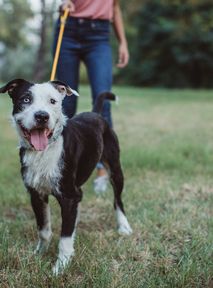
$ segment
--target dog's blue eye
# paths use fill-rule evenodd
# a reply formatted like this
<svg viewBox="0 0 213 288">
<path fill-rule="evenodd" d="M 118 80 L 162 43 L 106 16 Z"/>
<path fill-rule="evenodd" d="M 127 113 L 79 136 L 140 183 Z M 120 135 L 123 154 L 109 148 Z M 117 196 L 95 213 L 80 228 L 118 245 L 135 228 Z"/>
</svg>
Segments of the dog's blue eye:
<svg viewBox="0 0 213 288">
<path fill-rule="evenodd" d="M 24 98 L 23 102 L 25 103 L 29 103 L 30 101 L 30 99 L 28 98 Z"/>
<path fill-rule="evenodd" d="M 56 100 L 54 99 L 50 99 L 51 104 L 55 104 L 56 102 Z"/>
</svg>

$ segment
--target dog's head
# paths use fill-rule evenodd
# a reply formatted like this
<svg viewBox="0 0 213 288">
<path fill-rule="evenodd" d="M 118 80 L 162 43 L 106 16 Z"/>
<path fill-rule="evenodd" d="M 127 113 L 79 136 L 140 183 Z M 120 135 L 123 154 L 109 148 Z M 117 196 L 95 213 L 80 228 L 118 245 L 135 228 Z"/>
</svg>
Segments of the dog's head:
<svg viewBox="0 0 213 288">
<path fill-rule="evenodd" d="M 51 81 L 46 83 L 38 84 L 31 83 L 23 79 L 16 79 L 11 81 L 1 88 L 0 89 L 0 93 L 4 93 L 8 92 L 13 102 L 13 110 L 12 115 L 20 137 L 21 137 L 21 145 L 39 151 L 43 151 L 47 146 L 50 143 L 60 134 L 66 122 L 66 118 L 62 112 L 62 100 L 67 95 L 69 96 L 73 94 L 77 95 L 77 92 L 73 90 L 67 85 L 60 81 Z"/>
</svg>

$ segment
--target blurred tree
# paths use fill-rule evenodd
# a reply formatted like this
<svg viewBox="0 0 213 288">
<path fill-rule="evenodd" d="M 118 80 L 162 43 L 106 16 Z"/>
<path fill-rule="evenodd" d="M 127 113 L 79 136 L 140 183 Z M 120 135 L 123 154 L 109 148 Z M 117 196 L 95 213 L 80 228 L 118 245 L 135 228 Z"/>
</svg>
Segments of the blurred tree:
<svg viewBox="0 0 213 288">
<path fill-rule="evenodd" d="M 15 48 L 19 46 L 21 44 L 26 44 L 27 41 L 26 36 L 25 29 L 25 25 L 28 19 L 32 17 L 33 15 L 32 11 L 28 2 L 28 0 L 2 0 L 0 3 L 0 43 L 5 46 L 9 48 Z"/>
<path fill-rule="evenodd" d="M 44 76 L 45 70 L 44 62 L 46 51 L 46 28 L 47 24 L 46 11 L 46 1 L 44 0 L 40 0 L 41 4 L 41 25 L 39 34 L 40 42 L 38 50 L 34 68 L 34 73 L 33 78 L 37 81 L 41 80 Z"/>
<path fill-rule="evenodd" d="M 212 1 L 206 0 L 178 0 L 174 1 L 162 0 L 145 1 L 136 18 L 137 31 L 137 37 L 133 43 L 132 58 L 128 71 L 123 71 L 122 74 L 129 83 L 139 85 L 148 85 L 174 87 L 213 87 L 212 74 L 213 76 L 213 8 Z"/>
<path fill-rule="evenodd" d="M 115 70 L 117 78 L 121 83 L 145 86 L 190 87 L 213 87 L 212 74 L 213 76 L 213 7 L 212 0 L 131 0 L 120 0 L 124 17 L 126 31 L 128 36 L 130 52 L 130 64 L 125 70 Z M 49 80 L 52 63 L 52 47 L 54 30 L 53 30 L 56 14 L 60 0 L 40 0 L 42 7 L 41 11 L 36 15 L 36 20 L 40 19 L 40 26 L 36 30 L 29 27 L 28 20 L 32 18 L 33 14 L 28 0 L 0 0 L 0 79 L 8 80 L 16 76 L 21 77 L 32 78 L 34 74 L 36 80 Z M 115 51 L 114 55 L 116 55 L 117 49 L 115 40 L 113 40 L 113 44 Z"/>
<path fill-rule="evenodd" d="M 33 77 L 36 81 L 47 80 L 49 79 L 51 67 L 52 65 L 52 55 L 53 35 L 54 17 L 54 13 L 57 9 L 57 0 L 53 0 L 47 4 L 47 0 L 40 0 L 41 4 L 41 10 L 40 14 L 41 16 L 40 27 L 37 33 L 39 37 L 39 46 L 37 51 L 37 55 L 34 67 L 34 73 Z"/>
<path fill-rule="evenodd" d="M 17 76 L 22 77 L 29 76 L 30 69 L 29 68 L 30 64 L 32 68 L 33 53 L 31 44 L 28 38 L 29 32 L 26 26 L 27 21 L 34 15 L 27 0 L 1 0 L 0 3 L 0 63 L 0 79 L 6 81 Z"/>
</svg>

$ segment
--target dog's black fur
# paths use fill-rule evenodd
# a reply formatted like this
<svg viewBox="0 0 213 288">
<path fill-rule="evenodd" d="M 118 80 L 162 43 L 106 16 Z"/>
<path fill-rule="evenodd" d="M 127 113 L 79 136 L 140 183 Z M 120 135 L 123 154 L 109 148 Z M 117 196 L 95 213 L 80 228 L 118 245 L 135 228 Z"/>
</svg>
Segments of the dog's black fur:
<svg viewBox="0 0 213 288">
<path fill-rule="evenodd" d="M 124 179 L 120 163 L 120 153 L 118 140 L 114 132 L 100 114 L 104 99 L 114 100 L 115 96 L 111 93 L 106 92 L 100 95 L 94 107 L 93 112 L 84 112 L 68 120 L 62 131 L 63 141 L 63 151 L 62 158 L 63 166 L 59 183 L 58 194 L 51 186 L 51 192 L 57 199 L 61 207 L 62 223 L 61 236 L 66 237 L 70 237 L 74 230 L 76 221 L 78 204 L 82 198 L 82 192 L 81 187 L 88 179 L 99 161 L 101 161 L 107 167 L 114 192 L 114 207 L 119 209 L 125 214 L 123 205 L 121 195 L 123 189 Z M 14 103 L 13 114 L 17 113 L 23 109 L 22 104 L 23 95 L 31 97 L 29 89 L 33 84 L 19 79 L 10 82 L 0 89 L 0 93 L 8 92 Z M 48 195 L 42 195 L 32 187 L 29 186 L 25 183 L 28 190 L 31 196 L 31 202 L 37 221 L 38 229 L 42 230 L 45 224 L 45 206 L 48 202 Z M 21 171 L 24 182 L 27 171 L 30 167 L 26 166 L 23 161 L 27 148 L 22 146 L 20 149 Z M 67 87 L 65 84 L 60 82 L 59 84 Z"/>
<path fill-rule="evenodd" d="M 63 211 L 63 209 L 67 210 L 69 207 L 63 207 L 65 202 L 65 206 L 70 202 L 69 209 L 73 214 L 77 207 L 77 203 L 81 201 L 82 197 L 82 192 L 81 187 L 88 179 L 99 161 L 105 164 L 107 168 L 109 168 L 110 177 L 114 190 L 114 205 L 115 209 L 117 204 L 122 212 L 124 212 L 123 204 L 121 198 L 124 180 L 119 158 L 119 146 L 117 138 L 115 134 L 104 119 L 98 114 L 94 112 L 84 112 L 68 120 L 67 123 L 62 132 L 64 141 L 64 153 L 63 157 L 64 165 L 59 191 L 61 192 L 59 195 L 52 192 L 59 202 Z M 32 196 L 32 203 L 37 219 L 37 223 L 40 228 L 42 228 L 43 219 L 42 218 L 42 210 L 40 201 L 37 206 L 35 201 L 37 193 L 30 187 L 26 187 Z M 62 212 L 62 236 L 69 235 L 73 228 L 74 223 L 71 224 L 70 217 L 64 217 Z M 20 148 L 21 170 L 23 180 L 28 167 L 25 167 L 22 161 L 26 148 Z M 113 98 L 111 94 L 105 93 L 100 96 L 103 100 L 109 97 Z M 64 211 L 66 215 L 68 211 Z"/>
</svg>

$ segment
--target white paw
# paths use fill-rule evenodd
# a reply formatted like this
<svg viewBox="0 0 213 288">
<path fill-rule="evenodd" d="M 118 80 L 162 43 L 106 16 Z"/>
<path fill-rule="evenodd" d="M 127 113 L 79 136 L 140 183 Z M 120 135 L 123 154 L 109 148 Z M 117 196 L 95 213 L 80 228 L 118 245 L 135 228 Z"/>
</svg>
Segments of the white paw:
<svg viewBox="0 0 213 288">
<path fill-rule="evenodd" d="M 66 268 L 71 261 L 72 257 L 73 255 L 74 257 L 74 250 L 73 245 L 74 243 L 75 231 L 74 231 L 71 237 L 61 237 L 59 243 L 59 252 L 57 260 L 52 270 L 54 275 L 56 276 L 63 273 Z"/>
<path fill-rule="evenodd" d="M 63 274 L 64 270 L 68 267 L 68 263 L 69 265 L 71 261 L 71 257 L 67 257 L 65 256 L 62 258 L 58 258 L 52 270 L 53 274 L 56 276 L 60 275 L 58 274 Z"/>
<path fill-rule="evenodd" d="M 49 245 L 51 241 L 51 237 L 52 238 L 51 236 L 48 240 L 40 239 L 39 240 L 37 245 L 36 248 L 33 253 L 36 254 L 40 254 L 45 253 L 48 249 Z"/>
<path fill-rule="evenodd" d="M 124 224 L 120 225 L 118 229 L 118 233 L 121 235 L 131 235 L 133 231 L 132 230 L 132 229 L 129 224 L 128 221 L 127 224 L 126 222 L 124 226 Z"/>
<path fill-rule="evenodd" d="M 117 221 L 118 225 L 118 233 L 121 235 L 128 235 L 132 234 L 133 231 L 132 230 L 130 226 L 126 216 L 125 215 L 121 210 L 119 207 L 117 207 L 116 212 Z"/>
</svg>

